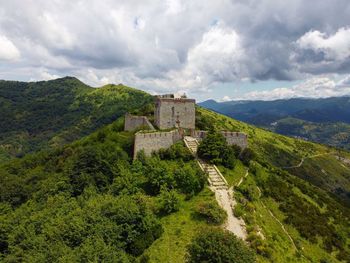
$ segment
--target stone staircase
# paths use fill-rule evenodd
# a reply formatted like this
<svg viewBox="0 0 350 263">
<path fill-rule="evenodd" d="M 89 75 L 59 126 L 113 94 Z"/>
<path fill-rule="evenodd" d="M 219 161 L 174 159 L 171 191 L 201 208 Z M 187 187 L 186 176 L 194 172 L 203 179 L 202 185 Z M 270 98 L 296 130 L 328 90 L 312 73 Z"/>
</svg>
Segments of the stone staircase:
<svg viewBox="0 0 350 263">
<path fill-rule="evenodd" d="M 189 149 L 197 158 L 197 161 L 199 165 L 204 172 L 208 174 L 208 179 L 210 186 L 216 189 L 228 189 L 228 185 L 226 180 L 216 166 L 208 163 L 205 161 L 197 157 L 197 155 L 198 143 L 197 139 L 189 136 L 185 136 L 184 139 L 185 144 Z"/>
<path fill-rule="evenodd" d="M 229 188 L 227 182 L 216 166 L 208 163 L 201 159 L 197 155 L 198 142 L 194 137 L 185 136 L 184 139 L 185 144 L 196 158 L 198 163 L 202 170 L 208 174 L 208 180 L 211 190 L 215 193 L 215 197 L 219 205 L 226 211 L 227 215 L 227 219 L 224 224 L 224 228 L 229 231 L 233 233 L 238 237 L 245 240 L 247 236 L 247 234 L 244 221 L 233 214 L 233 208 L 235 207 L 236 203 L 233 197 L 233 187 Z"/>
</svg>

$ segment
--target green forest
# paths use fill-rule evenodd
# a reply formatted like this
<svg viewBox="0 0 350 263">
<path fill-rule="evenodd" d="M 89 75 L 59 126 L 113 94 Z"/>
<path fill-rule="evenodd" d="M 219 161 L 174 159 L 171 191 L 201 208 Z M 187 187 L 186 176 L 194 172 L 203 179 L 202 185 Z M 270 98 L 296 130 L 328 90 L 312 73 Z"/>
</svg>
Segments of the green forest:
<svg viewBox="0 0 350 263">
<path fill-rule="evenodd" d="M 238 121 L 196 106 L 196 128 L 212 131 L 211 135 L 199 145 L 199 155 L 216 164 L 233 190 L 237 204 L 234 209 L 235 216 L 244 219 L 248 235 L 245 243 L 221 227 L 226 218 L 225 212 L 218 206 L 213 193 L 208 187 L 207 177 L 182 141 L 147 158 L 142 152 L 132 161 L 134 132 L 123 132 L 124 117 L 125 112 L 153 117 L 153 99 L 151 95 L 123 85 L 110 85 L 93 89 L 74 78 L 68 77 L 51 81 L 29 83 L 0 81 L 0 126 L 0 262 L 236 262 L 348 262 L 350 257 L 350 165 L 343 160 L 350 160 L 350 152 L 280 135 Z M 250 147 L 244 151 L 235 147 L 228 147 L 217 132 L 221 130 L 247 132 Z"/>
</svg>

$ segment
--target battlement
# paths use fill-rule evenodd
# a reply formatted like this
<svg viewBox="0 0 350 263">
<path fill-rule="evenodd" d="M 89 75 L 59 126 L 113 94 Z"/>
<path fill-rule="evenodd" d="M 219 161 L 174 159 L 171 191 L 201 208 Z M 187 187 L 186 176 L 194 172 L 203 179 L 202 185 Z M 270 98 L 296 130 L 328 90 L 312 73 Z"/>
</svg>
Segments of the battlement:
<svg viewBox="0 0 350 263">
<path fill-rule="evenodd" d="M 237 145 L 244 149 L 248 147 L 248 138 L 247 134 L 241 132 L 221 131 L 222 135 L 226 138 L 227 143 L 230 145 Z M 199 141 L 206 137 L 208 131 L 196 130 L 194 132 L 193 130 L 191 135 Z"/>
<path fill-rule="evenodd" d="M 156 126 L 160 129 L 175 129 L 170 131 L 156 131 L 146 116 L 134 116 L 127 113 L 125 116 L 125 124 L 124 129 L 128 131 L 133 131 L 141 127 L 148 129 L 148 131 L 140 131 L 135 134 L 134 147 L 134 159 L 142 149 L 148 157 L 153 152 L 168 148 L 178 141 L 182 140 L 184 135 L 184 129 L 189 129 L 191 132 L 191 136 L 200 141 L 207 136 L 208 131 L 195 130 L 195 99 L 188 99 L 185 95 L 181 96 L 177 96 L 173 94 L 166 94 L 164 95 L 155 96 L 155 100 L 156 108 L 154 113 Z M 248 147 L 248 140 L 246 134 L 240 132 L 222 131 L 222 133 L 229 145 L 238 145 L 243 149 Z"/>
<path fill-rule="evenodd" d="M 182 140 L 182 136 L 178 130 L 171 130 L 173 131 L 161 132 L 145 132 L 141 131 L 136 133 L 135 135 L 134 150 L 134 158 L 136 158 L 138 152 L 142 151 L 143 150 L 144 151 L 146 156 L 147 156 L 151 155 L 153 151 L 158 151 L 161 149 L 166 149 L 178 141 Z"/>
</svg>

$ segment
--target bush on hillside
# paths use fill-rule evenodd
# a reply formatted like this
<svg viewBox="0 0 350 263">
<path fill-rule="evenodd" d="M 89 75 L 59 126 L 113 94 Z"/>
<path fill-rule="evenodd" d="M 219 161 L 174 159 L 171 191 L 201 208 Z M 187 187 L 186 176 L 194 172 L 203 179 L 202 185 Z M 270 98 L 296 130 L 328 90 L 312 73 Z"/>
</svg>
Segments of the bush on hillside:
<svg viewBox="0 0 350 263">
<path fill-rule="evenodd" d="M 218 205 L 216 201 L 212 201 L 199 203 L 195 209 L 195 214 L 200 218 L 204 219 L 210 224 L 219 225 L 223 224 L 225 220 L 227 217 L 227 213 Z"/>
<path fill-rule="evenodd" d="M 246 148 L 240 153 L 239 158 L 245 165 L 249 165 L 249 164 L 252 159 L 253 161 L 255 157 L 255 153 L 251 150 L 253 149 L 247 148 Z"/>
<path fill-rule="evenodd" d="M 163 188 L 160 193 L 159 198 L 159 211 L 163 214 L 169 214 L 178 211 L 180 206 L 180 199 L 178 193 L 177 194 L 176 190 L 170 190 L 170 191 L 164 188 Z"/>
<path fill-rule="evenodd" d="M 189 195 L 193 195 L 199 192 L 203 189 L 204 186 L 206 181 L 206 177 L 204 173 L 200 169 L 196 163 L 193 167 L 193 163 L 189 163 L 191 164 L 186 165 L 174 171 L 174 180 L 175 178 L 177 188 L 182 192 Z"/>
<path fill-rule="evenodd" d="M 224 136 L 220 133 L 212 129 L 208 133 L 206 137 L 202 140 L 198 147 L 198 151 L 197 152 L 200 157 L 204 159 L 213 164 L 217 164 L 217 165 L 221 164 L 230 169 L 234 168 L 235 159 L 236 159 L 235 155 L 235 151 L 232 147 L 228 145 L 226 140 Z"/>
<path fill-rule="evenodd" d="M 233 234 L 227 231 L 217 228 L 210 228 L 202 231 L 193 239 L 191 244 L 188 247 L 187 262 L 190 263 L 206 262 L 211 263 L 251 263 L 255 262 L 254 252 L 247 247 L 244 242 L 240 240 Z"/>
<path fill-rule="evenodd" d="M 188 149 L 183 144 L 183 142 L 180 142 L 176 143 L 169 148 L 167 149 L 160 149 L 158 153 L 160 159 L 165 160 L 176 160 L 180 159 L 186 162 L 194 159 L 194 157 Z"/>
</svg>

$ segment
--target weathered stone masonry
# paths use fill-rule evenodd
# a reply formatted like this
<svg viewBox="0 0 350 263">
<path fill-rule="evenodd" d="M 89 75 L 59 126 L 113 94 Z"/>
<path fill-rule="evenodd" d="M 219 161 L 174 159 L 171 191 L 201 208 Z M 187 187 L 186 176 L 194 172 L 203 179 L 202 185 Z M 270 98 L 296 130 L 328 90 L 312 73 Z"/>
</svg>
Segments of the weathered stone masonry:
<svg viewBox="0 0 350 263">
<path fill-rule="evenodd" d="M 187 99 L 186 97 L 178 98 L 173 98 L 169 95 L 164 96 L 156 96 L 155 122 L 156 126 L 160 129 L 167 129 L 175 127 L 179 127 L 187 129 L 195 129 L 195 99 Z"/>
<path fill-rule="evenodd" d="M 154 128 L 152 124 L 149 121 L 146 116 L 135 116 L 128 113 L 125 116 L 124 130 L 127 131 L 133 131 L 141 127 L 146 128 L 144 129 L 154 130 Z"/>
<path fill-rule="evenodd" d="M 222 135 L 226 138 L 227 143 L 230 145 L 237 145 L 243 149 L 247 148 L 248 146 L 248 138 L 246 134 L 244 133 L 239 132 L 221 131 Z M 192 131 L 192 132 L 191 136 L 195 138 L 199 141 L 206 137 L 208 131 L 204 131 L 198 130 L 196 131 Z"/>
<path fill-rule="evenodd" d="M 155 132 L 140 131 L 135 134 L 134 149 L 134 158 L 136 158 L 138 152 L 143 150 L 148 157 L 153 152 L 162 149 L 166 149 L 178 141 L 182 140 L 184 135 L 184 131 L 190 132 L 192 137 L 193 137 L 200 141 L 206 136 L 208 132 L 195 130 L 195 99 L 188 99 L 184 96 L 178 98 L 171 94 L 155 97 L 156 108 L 154 113 L 156 126 L 161 130 L 175 128 L 171 131 L 153 131 Z M 129 114 L 125 114 L 125 130 L 129 131 L 133 131 L 139 128 L 144 128 L 150 130 L 154 130 L 153 126 L 145 116 L 133 116 Z M 247 134 L 236 132 L 223 131 L 221 132 L 226 139 L 229 145 L 238 145 L 243 149 L 248 146 Z"/>
<path fill-rule="evenodd" d="M 150 156 L 152 152 L 157 151 L 163 148 L 166 149 L 178 141 L 182 140 L 182 136 L 178 130 L 172 130 L 174 131 L 164 132 L 138 132 L 135 134 L 134 149 L 134 159 L 136 158 L 137 154 L 139 151 L 144 150 L 146 156 Z"/>
</svg>

